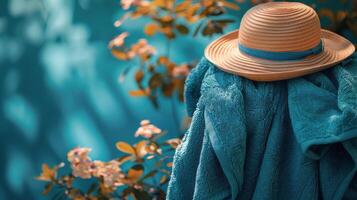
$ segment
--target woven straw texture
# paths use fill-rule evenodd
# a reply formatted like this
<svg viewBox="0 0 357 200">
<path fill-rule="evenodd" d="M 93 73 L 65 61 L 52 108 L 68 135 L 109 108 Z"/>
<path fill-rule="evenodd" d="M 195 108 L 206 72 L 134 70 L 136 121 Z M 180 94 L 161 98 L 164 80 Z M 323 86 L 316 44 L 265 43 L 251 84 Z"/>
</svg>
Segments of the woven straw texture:
<svg viewBox="0 0 357 200">
<path fill-rule="evenodd" d="M 310 7 L 298 2 L 271 2 L 269 3 L 261 4 L 250 9 L 244 16 L 241 23 L 240 29 L 227 34 L 217 39 L 207 46 L 205 53 L 205 57 L 219 68 L 227 72 L 239 75 L 252 80 L 261 81 L 271 81 L 288 79 L 316 72 L 335 65 L 350 56 L 355 50 L 354 45 L 346 39 L 332 32 L 320 28 L 320 21 L 315 11 Z M 323 51 L 318 54 L 309 56 L 303 59 L 288 61 L 278 61 L 263 59 L 248 55 L 239 51 L 238 44 L 255 49 L 273 52 L 295 52 L 309 50 L 317 45 L 322 41 L 323 47 Z"/>
</svg>

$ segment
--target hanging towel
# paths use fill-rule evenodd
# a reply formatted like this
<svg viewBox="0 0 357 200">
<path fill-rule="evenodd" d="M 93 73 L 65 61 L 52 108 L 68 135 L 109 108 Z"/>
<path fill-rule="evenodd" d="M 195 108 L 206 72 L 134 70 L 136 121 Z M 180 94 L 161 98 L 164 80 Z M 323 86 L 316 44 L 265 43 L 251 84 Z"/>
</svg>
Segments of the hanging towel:
<svg viewBox="0 0 357 200">
<path fill-rule="evenodd" d="M 332 68 L 310 75 L 289 80 L 272 82 L 256 82 L 221 71 L 203 57 L 197 67 L 193 69 L 186 82 L 185 98 L 187 106 L 187 112 L 192 118 L 192 124 L 184 136 L 183 141 L 175 153 L 173 170 L 168 188 L 167 199 L 171 200 L 208 199 L 268 200 L 281 199 L 296 199 L 307 200 L 322 199 L 326 200 L 357 199 L 357 60 L 351 58 Z"/>
</svg>

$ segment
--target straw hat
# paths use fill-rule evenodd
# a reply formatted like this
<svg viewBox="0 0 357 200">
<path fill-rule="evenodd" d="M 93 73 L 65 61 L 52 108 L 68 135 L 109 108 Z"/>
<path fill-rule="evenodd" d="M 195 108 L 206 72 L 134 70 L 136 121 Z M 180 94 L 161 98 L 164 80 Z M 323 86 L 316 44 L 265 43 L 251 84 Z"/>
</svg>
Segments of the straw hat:
<svg viewBox="0 0 357 200">
<path fill-rule="evenodd" d="M 350 56 L 356 50 L 352 43 L 341 36 L 326 30 L 320 28 L 320 21 L 315 11 L 310 7 L 301 3 L 295 2 L 270 2 L 253 7 L 244 15 L 240 25 L 240 30 L 236 30 L 217 39 L 207 46 L 205 50 L 205 57 L 219 68 L 227 72 L 239 75 L 255 81 L 271 81 L 288 79 L 316 72 L 335 65 Z"/>
</svg>

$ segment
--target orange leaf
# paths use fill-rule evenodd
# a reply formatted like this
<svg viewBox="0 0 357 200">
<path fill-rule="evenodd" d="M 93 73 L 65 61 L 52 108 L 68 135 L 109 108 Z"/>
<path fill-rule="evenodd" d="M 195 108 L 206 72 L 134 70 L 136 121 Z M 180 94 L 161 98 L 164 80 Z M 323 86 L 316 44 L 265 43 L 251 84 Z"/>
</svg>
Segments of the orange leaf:
<svg viewBox="0 0 357 200">
<path fill-rule="evenodd" d="M 135 74 L 135 78 L 136 82 L 140 83 L 142 80 L 144 76 L 144 74 L 143 70 L 138 70 Z"/>
<path fill-rule="evenodd" d="M 174 139 L 170 139 L 165 142 L 165 143 L 170 145 L 172 148 L 176 149 L 182 142 L 183 141 L 179 138 L 172 138 Z"/>
<path fill-rule="evenodd" d="M 116 49 L 112 49 L 111 52 L 113 56 L 120 60 L 128 60 L 128 57 L 126 53 L 122 51 Z"/>
<path fill-rule="evenodd" d="M 187 0 L 183 2 L 178 4 L 175 9 L 175 12 L 183 12 L 191 5 L 191 1 L 189 0 Z"/>
<path fill-rule="evenodd" d="M 48 193 L 52 190 L 53 184 L 51 183 L 47 183 L 49 184 L 46 184 L 44 189 L 42 193 L 44 194 L 42 195 L 48 195 Z"/>
<path fill-rule="evenodd" d="M 136 151 L 136 155 L 140 158 L 144 157 L 148 152 L 147 153 L 146 147 L 147 141 L 143 140 L 141 141 L 138 143 L 137 143 L 135 147 Z"/>
<path fill-rule="evenodd" d="M 168 181 L 168 177 L 165 175 L 163 175 L 160 180 L 160 184 L 164 184 Z"/>
<path fill-rule="evenodd" d="M 143 165 L 137 165 L 133 166 L 130 170 L 129 168 L 128 175 L 128 179 L 132 180 L 133 181 L 137 181 L 142 175 L 144 171 L 143 167 L 141 166 Z"/>
<path fill-rule="evenodd" d="M 165 15 L 167 16 L 164 16 L 159 19 L 162 24 L 163 25 L 167 25 L 171 24 L 174 20 L 175 19 L 171 16 L 169 15 Z"/>
<path fill-rule="evenodd" d="M 175 87 L 175 86 L 172 82 L 168 84 L 163 84 L 162 88 L 161 89 L 163 93 L 164 96 L 169 97 L 173 94 Z"/>
<path fill-rule="evenodd" d="M 135 155 L 135 153 L 136 153 L 134 148 L 129 144 L 125 142 L 117 142 L 116 145 L 117 149 L 125 153 L 126 153 L 130 154 Z"/>
<path fill-rule="evenodd" d="M 187 18 L 194 18 L 195 15 L 197 11 L 201 8 L 201 4 L 199 3 L 197 3 L 192 5 L 185 11 L 186 17 Z"/>
<path fill-rule="evenodd" d="M 158 64 L 167 65 L 169 65 L 171 63 L 169 59 L 168 58 L 164 56 L 160 56 L 157 61 Z"/>
<path fill-rule="evenodd" d="M 226 1 L 221 1 L 222 5 L 225 7 L 235 10 L 239 10 L 241 8 L 239 6 L 233 3 Z"/>
<path fill-rule="evenodd" d="M 167 9 L 171 9 L 173 6 L 174 1 L 172 0 L 155 0 L 152 2 L 152 6 L 153 5 L 163 8 Z"/>
<path fill-rule="evenodd" d="M 122 164 L 126 162 L 127 161 L 131 160 L 133 157 L 132 155 L 127 155 L 123 156 L 116 160 L 121 164 Z"/>
<path fill-rule="evenodd" d="M 349 14 L 345 11 L 338 11 L 336 14 L 336 18 L 338 22 L 339 22 L 343 21 L 347 16 Z"/>
<path fill-rule="evenodd" d="M 149 24 L 148 24 L 145 26 L 144 33 L 150 36 L 154 35 L 157 31 L 159 27 L 158 26 L 157 24 L 151 23 Z"/>
<path fill-rule="evenodd" d="M 165 33 L 165 36 L 169 39 L 174 39 L 176 37 L 175 32 L 174 34 L 172 27 L 170 26 L 168 26 L 163 28 L 160 30 L 164 35 Z"/>
<path fill-rule="evenodd" d="M 47 164 L 43 164 L 42 167 L 42 172 L 40 176 L 36 177 L 37 180 L 46 181 L 50 181 L 55 178 L 56 174 L 56 169 L 51 169 Z"/>
<path fill-rule="evenodd" d="M 325 17 L 329 18 L 329 20 L 333 23 L 335 23 L 336 19 L 335 18 L 334 12 L 333 14 L 332 10 L 323 8 L 318 12 L 320 16 L 321 17 Z"/>
<path fill-rule="evenodd" d="M 128 93 L 132 96 L 137 97 L 143 96 L 147 96 L 147 95 L 146 91 L 142 90 L 132 90 Z"/>
<path fill-rule="evenodd" d="M 215 0 L 204 0 L 206 1 L 202 1 L 202 5 L 206 7 L 213 6 L 213 5 L 215 2 Z"/>
<path fill-rule="evenodd" d="M 177 30 L 182 34 L 185 35 L 189 33 L 189 30 L 185 25 L 179 24 L 177 25 L 176 26 Z"/>
<path fill-rule="evenodd" d="M 162 85 L 163 79 L 162 75 L 158 73 L 155 73 L 150 79 L 148 85 L 149 83 L 149 87 L 153 89 L 157 88 Z"/>
</svg>

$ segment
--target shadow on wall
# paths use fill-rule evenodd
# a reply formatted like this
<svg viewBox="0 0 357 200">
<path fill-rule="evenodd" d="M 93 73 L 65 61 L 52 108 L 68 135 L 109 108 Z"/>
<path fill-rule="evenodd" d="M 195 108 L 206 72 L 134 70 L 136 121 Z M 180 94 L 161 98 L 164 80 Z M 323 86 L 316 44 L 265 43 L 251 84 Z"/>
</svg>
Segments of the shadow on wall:
<svg viewBox="0 0 357 200">
<path fill-rule="evenodd" d="M 65 159 L 67 151 L 76 146 L 87 146 L 93 149 L 93 158 L 107 160 L 117 154 L 114 143 L 119 140 L 134 141 L 133 133 L 142 119 L 148 118 L 173 134 L 179 134 L 176 128 L 176 123 L 170 118 L 161 116 L 171 116 L 171 102 L 163 99 L 160 110 L 153 109 L 147 99 L 134 99 L 128 95 L 128 91 L 135 89 L 136 85 L 128 80 L 121 84 L 118 83 L 117 78 L 123 64 L 113 59 L 107 47 L 107 42 L 121 30 L 114 30 L 113 23 L 120 14 L 119 2 L 115 1 L 84 0 L 74 1 L 53 0 L 49 1 L 35 0 L 9 0 L 0 2 L 0 106 L 1 160 L 0 199 L 44 199 L 41 194 L 43 184 L 34 180 L 35 176 L 39 174 L 41 164 L 45 162 L 53 164 Z M 184 110 L 176 102 L 177 115 L 181 118 Z"/>
</svg>

